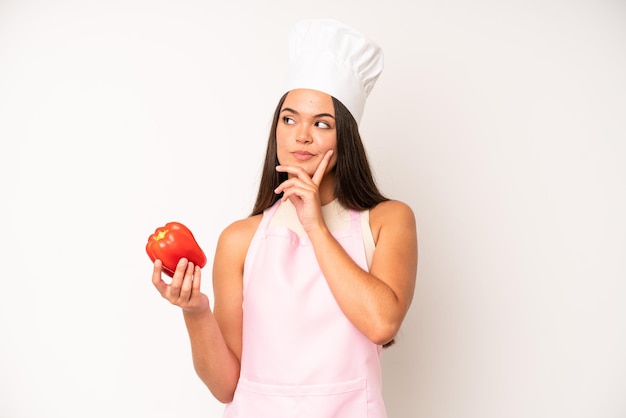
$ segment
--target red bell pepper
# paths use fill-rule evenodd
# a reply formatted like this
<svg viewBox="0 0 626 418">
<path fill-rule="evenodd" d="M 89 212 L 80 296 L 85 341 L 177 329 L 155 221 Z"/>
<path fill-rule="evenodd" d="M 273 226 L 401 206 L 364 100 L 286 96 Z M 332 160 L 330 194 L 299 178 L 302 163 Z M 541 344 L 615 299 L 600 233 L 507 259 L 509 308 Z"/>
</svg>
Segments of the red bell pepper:
<svg viewBox="0 0 626 418">
<path fill-rule="evenodd" d="M 153 263 L 157 259 L 161 260 L 163 264 L 163 272 L 172 277 L 179 260 L 184 257 L 194 264 L 202 268 L 206 265 L 207 258 L 195 239 L 191 231 L 184 225 L 178 222 L 170 222 L 164 225 L 166 226 L 158 227 L 155 231 L 148 239 L 146 247 L 146 251 Z"/>
</svg>

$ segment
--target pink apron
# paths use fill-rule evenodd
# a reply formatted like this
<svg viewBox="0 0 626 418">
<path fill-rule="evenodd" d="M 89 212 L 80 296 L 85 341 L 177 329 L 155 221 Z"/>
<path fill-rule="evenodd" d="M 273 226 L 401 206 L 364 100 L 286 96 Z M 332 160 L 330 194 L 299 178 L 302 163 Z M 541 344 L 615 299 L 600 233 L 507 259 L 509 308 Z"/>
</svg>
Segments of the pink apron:
<svg viewBox="0 0 626 418">
<path fill-rule="evenodd" d="M 371 342 L 350 323 L 337 304 L 318 265 L 310 239 L 302 238 L 286 227 L 268 227 L 271 219 L 279 205 L 279 201 L 266 211 L 250 245 L 244 267 L 243 340 L 240 378 L 232 402 L 225 407 L 224 418 L 387 418 L 382 396 L 382 379 L 379 359 L 381 347 Z M 333 235 L 361 268 L 367 269 L 359 213 L 350 210 L 351 229 Z"/>
</svg>

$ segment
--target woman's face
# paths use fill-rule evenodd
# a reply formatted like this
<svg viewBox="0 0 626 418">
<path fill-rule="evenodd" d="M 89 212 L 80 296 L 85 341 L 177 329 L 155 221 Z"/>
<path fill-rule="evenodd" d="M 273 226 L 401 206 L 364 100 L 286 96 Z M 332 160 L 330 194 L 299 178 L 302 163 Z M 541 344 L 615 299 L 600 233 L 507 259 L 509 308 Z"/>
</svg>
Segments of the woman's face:
<svg viewBox="0 0 626 418">
<path fill-rule="evenodd" d="M 296 89 L 288 93 L 281 108 L 276 131 L 277 149 L 277 154 L 280 164 L 284 166 L 301 166 L 311 177 L 328 150 L 334 151 L 326 172 L 330 171 L 336 164 L 336 150 L 337 140 L 335 114 L 332 99 L 330 95 L 313 90 L 303 89 Z"/>
</svg>

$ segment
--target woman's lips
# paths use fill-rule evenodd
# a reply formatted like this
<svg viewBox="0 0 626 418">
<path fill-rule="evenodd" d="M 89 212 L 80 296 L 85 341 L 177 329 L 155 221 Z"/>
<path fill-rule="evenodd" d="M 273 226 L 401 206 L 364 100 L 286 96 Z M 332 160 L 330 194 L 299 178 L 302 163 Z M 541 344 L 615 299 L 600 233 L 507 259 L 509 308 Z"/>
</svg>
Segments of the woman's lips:
<svg viewBox="0 0 626 418">
<path fill-rule="evenodd" d="M 297 160 L 302 161 L 307 161 L 314 157 L 314 154 L 311 153 L 306 151 L 296 151 L 292 152 L 292 154 Z"/>
</svg>

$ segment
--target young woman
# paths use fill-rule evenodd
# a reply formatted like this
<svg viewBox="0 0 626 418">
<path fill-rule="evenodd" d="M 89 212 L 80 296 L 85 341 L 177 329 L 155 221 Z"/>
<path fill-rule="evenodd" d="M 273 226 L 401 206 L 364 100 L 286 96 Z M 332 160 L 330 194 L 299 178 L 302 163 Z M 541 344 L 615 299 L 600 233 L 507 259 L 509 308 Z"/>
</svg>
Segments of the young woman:
<svg viewBox="0 0 626 418">
<path fill-rule="evenodd" d="M 219 238 L 213 265 L 214 304 L 212 308 L 207 296 L 200 292 L 201 269 L 182 258 L 170 285 L 161 280 L 162 262 L 155 260 L 152 280 L 161 295 L 170 302 L 182 308 L 191 343 L 194 366 L 199 376 L 217 399 L 227 404 L 224 417 L 317 417 L 386 417 L 379 359 L 382 346 L 392 342 L 409 308 L 413 294 L 417 268 L 417 241 L 414 215 L 406 204 L 385 198 L 374 183 L 359 134 L 357 120 L 351 110 L 322 86 L 318 89 L 292 87 L 280 100 L 274 116 L 258 196 L 252 215 L 228 226 Z M 333 21 L 316 22 L 312 25 L 322 24 L 321 32 L 339 28 L 345 31 L 345 26 Z"/>
</svg>

